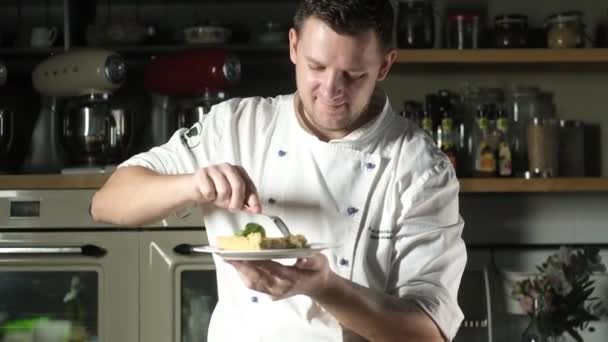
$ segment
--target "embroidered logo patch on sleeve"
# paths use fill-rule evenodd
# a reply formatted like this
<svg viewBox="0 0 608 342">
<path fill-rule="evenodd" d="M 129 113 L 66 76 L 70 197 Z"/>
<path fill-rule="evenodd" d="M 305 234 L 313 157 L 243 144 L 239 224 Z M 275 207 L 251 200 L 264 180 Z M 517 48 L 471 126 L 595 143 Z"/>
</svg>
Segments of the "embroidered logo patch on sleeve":
<svg viewBox="0 0 608 342">
<path fill-rule="evenodd" d="M 185 134 L 185 138 L 187 145 L 190 149 L 196 148 L 200 143 L 200 141 L 202 133 L 202 126 L 201 122 L 196 122 Z"/>
</svg>

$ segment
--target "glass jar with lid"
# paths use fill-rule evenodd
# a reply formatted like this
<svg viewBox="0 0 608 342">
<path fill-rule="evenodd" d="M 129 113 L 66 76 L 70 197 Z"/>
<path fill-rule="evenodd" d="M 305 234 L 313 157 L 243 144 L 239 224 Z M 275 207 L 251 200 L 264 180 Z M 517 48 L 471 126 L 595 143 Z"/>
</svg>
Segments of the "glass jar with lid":
<svg viewBox="0 0 608 342">
<path fill-rule="evenodd" d="M 399 0 L 398 5 L 397 34 L 397 42 L 399 48 L 432 48 L 435 40 L 435 24 L 432 0 Z"/>
<path fill-rule="evenodd" d="M 535 117 L 527 125 L 528 164 L 529 170 L 535 177 L 557 177 L 559 174 L 559 153 L 558 130 L 558 123 L 556 119 L 550 118 L 544 118 Z"/>
<path fill-rule="evenodd" d="M 494 22 L 494 35 L 495 47 L 500 48 L 522 48 L 527 46 L 528 24 L 528 16 L 517 14 L 508 14 L 504 15 L 496 16 Z"/>
<path fill-rule="evenodd" d="M 547 19 L 547 46 L 550 48 L 575 48 L 584 46 L 584 25 L 581 12 L 577 11 L 571 11 L 554 14 Z"/>
<path fill-rule="evenodd" d="M 474 49 L 479 48 L 480 34 L 480 16 L 476 14 L 454 14 L 448 16 L 446 40 L 446 47 L 454 49 Z"/>
</svg>

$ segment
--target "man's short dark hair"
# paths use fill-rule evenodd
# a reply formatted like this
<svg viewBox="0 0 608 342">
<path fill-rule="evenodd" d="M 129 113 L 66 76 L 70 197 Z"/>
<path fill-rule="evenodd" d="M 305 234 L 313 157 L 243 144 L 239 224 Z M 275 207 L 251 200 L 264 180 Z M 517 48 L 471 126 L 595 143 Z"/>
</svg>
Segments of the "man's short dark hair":
<svg viewBox="0 0 608 342">
<path fill-rule="evenodd" d="M 294 16 L 294 28 L 300 32 L 307 18 L 315 17 L 323 21 L 337 33 L 342 34 L 356 35 L 365 32 L 369 30 L 373 30 L 379 39 L 382 48 L 387 49 L 392 48 L 392 36 L 394 17 L 394 10 L 389 0 L 301 0 Z"/>
</svg>

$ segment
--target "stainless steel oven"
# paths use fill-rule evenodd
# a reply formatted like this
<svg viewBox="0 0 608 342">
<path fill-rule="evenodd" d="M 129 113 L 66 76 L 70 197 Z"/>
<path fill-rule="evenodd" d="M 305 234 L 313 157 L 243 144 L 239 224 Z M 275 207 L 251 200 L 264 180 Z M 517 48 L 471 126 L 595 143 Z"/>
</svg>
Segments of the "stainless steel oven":
<svg viewBox="0 0 608 342">
<path fill-rule="evenodd" d="M 138 341 L 138 309 L 138 234 L 133 231 L 121 231 L 113 227 L 93 224 L 88 217 L 88 205 L 90 194 L 72 191 L 0 191 L 0 299 L 0 341 Z"/>
<path fill-rule="evenodd" d="M 141 326 L 140 331 L 141 341 L 162 341 L 201 342 L 206 341 L 208 324 L 217 300 L 217 289 L 215 271 L 212 258 L 207 254 L 191 254 L 187 245 L 207 245 L 206 235 L 198 228 L 179 227 L 162 228 L 158 227 L 142 232 L 141 237 L 140 259 L 142 260 L 141 275 Z"/>
<path fill-rule="evenodd" d="M 0 191 L 0 342 L 31 341 L 36 342 L 62 341 L 147 342 L 206 342 L 207 327 L 217 300 L 217 288 L 213 261 L 210 255 L 190 253 L 187 245 L 203 245 L 207 243 L 201 215 L 194 210 L 188 215 L 174 216 L 150 226 L 138 228 L 124 228 L 94 223 L 88 215 L 88 206 L 94 190 L 46 190 L 42 191 Z"/>
</svg>

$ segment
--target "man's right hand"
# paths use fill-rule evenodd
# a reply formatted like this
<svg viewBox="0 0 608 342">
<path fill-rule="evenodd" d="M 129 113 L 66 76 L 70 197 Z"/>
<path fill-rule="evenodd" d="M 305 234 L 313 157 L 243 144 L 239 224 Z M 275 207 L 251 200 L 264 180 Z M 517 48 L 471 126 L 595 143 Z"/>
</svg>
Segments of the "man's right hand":
<svg viewBox="0 0 608 342">
<path fill-rule="evenodd" d="M 242 210 L 254 213 L 261 213 L 261 205 L 257 190 L 253 182 L 247 173 L 241 166 L 225 163 L 201 168 L 192 175 L 194 184 L 192 196 L 192 200 L 198 203 L 211 203 L 218 207 L 227 209 L 233 211 Z"/>
</svg>

